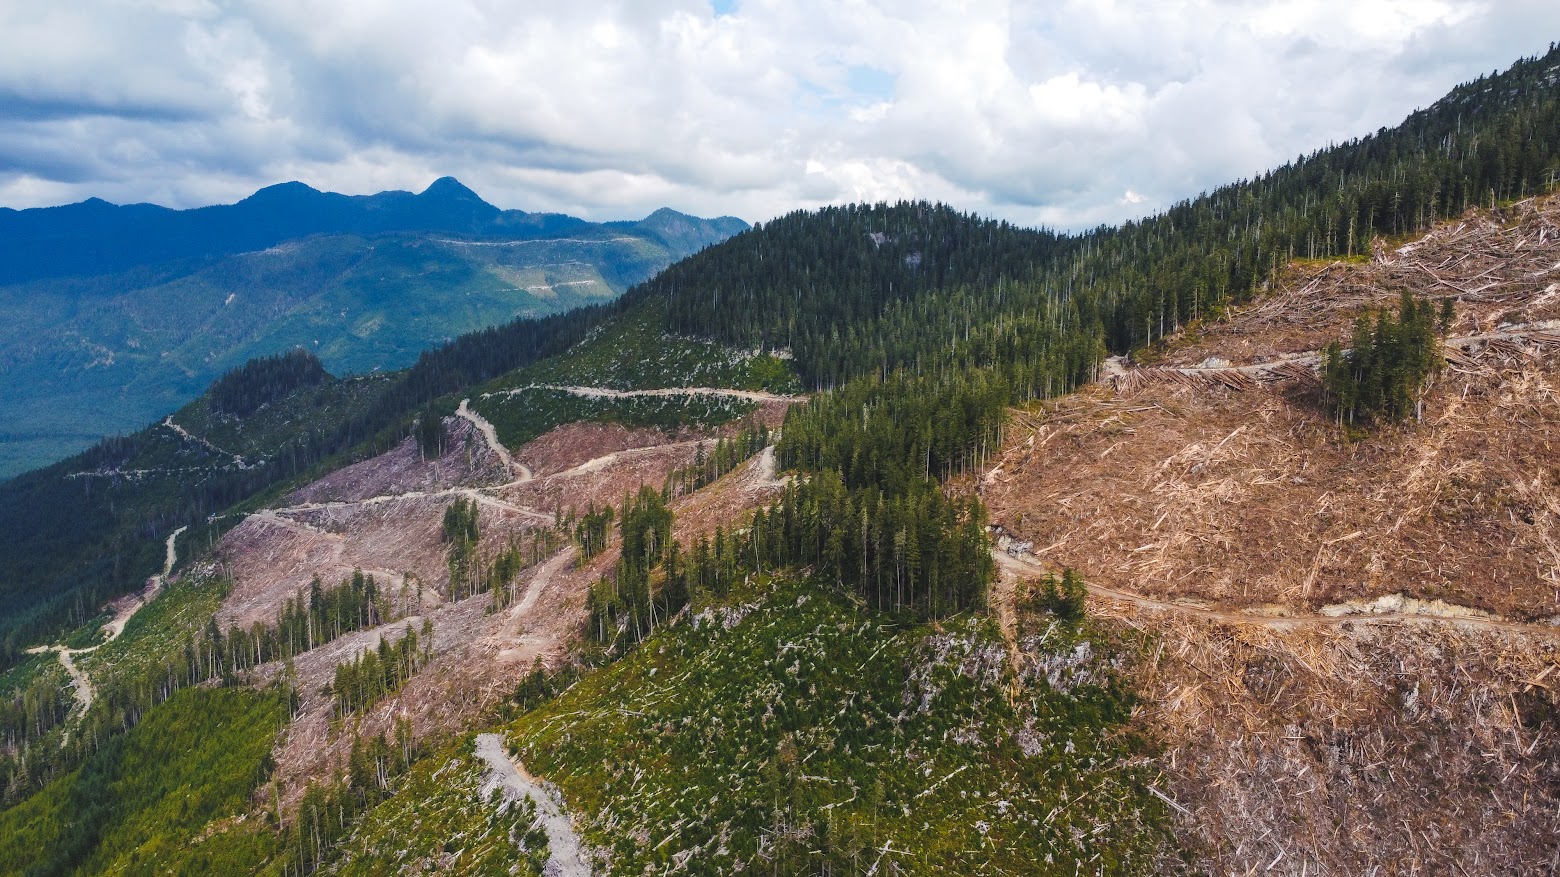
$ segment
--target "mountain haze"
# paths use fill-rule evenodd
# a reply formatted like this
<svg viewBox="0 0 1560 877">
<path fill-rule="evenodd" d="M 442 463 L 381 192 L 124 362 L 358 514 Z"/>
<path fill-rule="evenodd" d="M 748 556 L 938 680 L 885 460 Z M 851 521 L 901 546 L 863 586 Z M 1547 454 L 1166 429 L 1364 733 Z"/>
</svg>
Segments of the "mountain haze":
<svg viewBox="0 0 1560 877">
<path fill-rule="evenodd" d="M 562 215 L 499 210 L 448 176 L 417 194 L 398 191 L 358 197 L 322 192 L 296 182 L 268 187 L 235 204 L 178 211 L 146 204 L 117 206 L 96 199 L 64 207 L 0 211 L 0 376 L 11 389 L 0 404 L 0 478 L 52 461 L 100 436 L 130 430 L 180 407 L 222 371 L 255 356 L 303 345 L 337 373 L 403 368 L 426 348 L 482 327 L 608 300 L 670 263 L 747 227 L 734 217 L 706 220 L 662 209 L 641 221 L 598 224 Z"/>
<path fill-rule="evenodd" d="M 1075 234 L 1023 229 L 929 202 L 841 205 L 789 214 L 702 249 L 608 301 L 460 335 L 399 370 L 338 379 L 307 351 L 248 362 L 164 419 L 0 486 L 0 873 L 68 877 L 100 873 L 1037 875 L 1551 873 L 1560 858 L 1560 413 L 1560 48 L 1465 85 L 1397 126 L 1320 150 L 1132 223 Z M 364 230 L 300 242 L 363 240 L 417 277 L 425 252 L 510 252 L 508 239 Z M 664 242 L 697 236 L 697 220 L 658 212 L 640 223 Z M 448 184 L 457 219 L 480 209 Z"/>
</svg>

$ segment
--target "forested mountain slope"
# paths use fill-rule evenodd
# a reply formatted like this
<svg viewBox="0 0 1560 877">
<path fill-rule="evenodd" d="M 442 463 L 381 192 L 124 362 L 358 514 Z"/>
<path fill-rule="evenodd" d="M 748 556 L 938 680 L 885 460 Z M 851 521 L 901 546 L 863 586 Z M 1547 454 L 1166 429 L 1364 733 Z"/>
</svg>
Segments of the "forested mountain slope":
<svg viewBox="0 0 1560 877">
<path fill-rule="evenodd" d="M 419 194 L 395 192 L 353 197 L 316 191 L 298 182 L 269 187 L 236 204 L 178 211 L 143 204 L 118 207 L 94 200 L 64 207 L 0 212 L 0 377 L 12 390 L 0 400 L 0 479 L 53 461 L 103 435 L 131 430 L 186 403 L 218 374 L 251 358 L 302 345 L 337 373 L 404 369 L 421 351 L 457 336 L 520 317 L 535 317 L 609 300 L 670 263 L 747 227 L 740 219 L 698 219 L 662 209 L 641 221 L 596 224 L 561 215 L 500 211 L 454 180 L 446 177 Z"/>
<path fill-rule="evenodd" d="M 155 869 L 184 855 L 138 839 L 188 836 L 158 789 L 93 816 L 101 831 L 61 831 L 50 816 L 147 746 L 137 729 L 186 714 L 190 688 L 273 689 L 289 716 L 268 757 L 203 810 L 198 852 L 270 874 L 539 869 L 543 809 L 558 812 L 601 872 L 964 873 L 1384 872 L 1398 866 L 1495 874 L 1541 870 L 1555 851 L 1553 648 L 1552 476 L 1555 210 L 1547 195 L 1557 163 L 1554 53 L 1461 89 L 1410 121 L 1124 227 L 1073 235 L 1021 230 L 926 203 L 844 207 L 782 217 L 682 261 L 612 303 L 464 337 L 389 376 L 335 379 L 302 354 L 250 364 L 161 426 L 0 488 L 0 509 L 32 566 L 7 583 L 12 668 L 5 674 L 2 836 L 55 838 L 46 859 L 6 846 L 2 867 L 65 875 L 92 861 Z M 22 647 L 60 633 L 79 649 L 99 634 L 98 606 L 156 569 L 177 525 L 174 581 L 107 642 L 74 668 L 96 686 L 90 704 L 65 688 L 64 651 L 23 657 Z M 496 726 L 532 778 L 472 747 L 471 731 Z M 115 544 L 139 566 L 105 566 Z M 428 795 L 427 822 L 407 795 Z"/>
</svg>

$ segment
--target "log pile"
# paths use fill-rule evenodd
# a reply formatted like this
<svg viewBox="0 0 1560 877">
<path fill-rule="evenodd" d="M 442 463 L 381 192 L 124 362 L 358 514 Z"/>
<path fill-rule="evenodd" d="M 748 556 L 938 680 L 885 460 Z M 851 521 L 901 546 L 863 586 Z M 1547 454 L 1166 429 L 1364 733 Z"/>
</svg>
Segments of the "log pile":
<svg viewBox="0 0 1560 877">
<path fill-rule="evenodd" d="M 1320 385 L 1321 351 L 1311 351 L 1274 361 L 1241 366 L 1217 367 L 1184 367 L 1162 366 L 1117 371 L 1105 379 L 1106 386 L 1123 394 L 1154 386 L 1168 386 L 1199 390 L 1225 389 L 1235 391 L 1245 391 L 1287 382 Z M 1481 364 L 1510 364 L 1526 358 L 1535 358 L 1560 347 L 1560 334 L 1546 329 L 1511 327 L 1504 331 L 1451 338 L 1442 343 L 1441 354 L 1447 362 L 1466 371 L 1478 369 Z"/>
<path fill-rule="evenodd" d="M 1449 329 L 1452 336 L 1492 334 L 1522 324 L 1543 332 L 1560 332 L 1560 327 L 1542 325 L 1560 319 L 1560 197 L 1530 199 L 1497 211 L 1481 211 L 1462 221 L 1441 225 L 1417 240 L 1395 247 L 1380 239 L 1374 243 L 1375 256 L 1367 263 L 1335 262 L 1318 268 L 1312 263 L 1293 266 L 1272 281 L 1254 302 L 1231 308 L 1222 320 L 1199 328 L 1201 337 L 1176 346 L 1164 365 L 1192 365 L 1212 356 L 1226 357 L 1240 364 L 1274 360 L 1286 353 L 1321 349 L 1329 340 L 1346 342 L 1355 317 L 1371 308 L 1394 306 L 1404 290 L 1431 302 L 1453 299 L 1457 316 Z"/>
<path fill-rule="evenodd" d="M 1144 646 L 1135 681 L 1144 729 L 1163 743 L 1155 786 L 1171 802 L 1178 830 L 1198 855 L 1195 871 L 1222 874 L 1560 874 L 1560 639 L 1537 628 L 1560 620 L 1560 301 L 1560 199 L 1476 215 L 1365 263 L 1298 269 L 1267 298 L 1157 350 L 1151 367 L 1116 369 L 1097 385 L 1014 415 L 999 462 L 1001 474 L 981 487 L 992 517 L 1048 564 L 1080 570 L 1092 585 L 1156 601 L 1267 616 L 1267 624 L 1152 609 L 1127 600 L 1090 597 L 1090 615 Z M 1442 350 L 1449 367 L 1426 391 L 1423 420 L 1350 441 L 1293 386 L 1316 379 L 1322 345 L 1346 339 L 1363 308 L 1393 305 L 1404 288 L 1421 298 L 1454 297 L 1455 317 Z M 1302 617 L 1338 603 L 1368 603 L 1389 594 L 1438 601 L 1522 621 L 1524 628 L 1348 619 L 1307 625 Z"/>
</svg>

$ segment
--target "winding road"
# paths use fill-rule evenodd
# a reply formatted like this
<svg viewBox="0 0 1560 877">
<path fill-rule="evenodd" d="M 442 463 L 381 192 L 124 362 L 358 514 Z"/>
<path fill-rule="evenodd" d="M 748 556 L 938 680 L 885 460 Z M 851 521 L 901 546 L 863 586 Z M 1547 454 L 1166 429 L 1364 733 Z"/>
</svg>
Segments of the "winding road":
<svg viewBox="0 0 1560 877">
<path fill-rule="evenodd" d="M 533 384 L 489 394 L 483 394 L 483 398 L 498 396 L 512 396 L 531 390 L 550 390 L 590 398 L 672 397 L 677 396 L 709 396 L 731 398 L 757 402 L 779 401 L 788 403 L 804 400 L 804 396 L 781 395 L 762 391 L 750 391 L 725 388 L 697 387 L 666 388 L 633 390 L 618 390 L 603 388 L 567 385 Z"/>
<path fill-rule="evenodd" d="M 152 578 L 150 585 L 135 602 L 121 609 L 102 629 L 105 635 L 102 642 L 89 647 L 73 649 L 60 645 L 39 646 L 27 650 L 28 654 L 57 653 L 59 661 L 72 679 L 76 699 L 83 713 L 91 706 L 95 696 L 95 690 L 88 676 L 75 664 L 74 657 L 95 651 L 121 635 L 128 621 L 144 606 L 160 593 L 177 560 L 176 540 L 188 527 L 180 527 L 168 536 L 165 545 L 165 562 L 162 572 Z"/>
<path fill-rule="evenodd" d="M 545 873 L 559 877 L 589 877 L 592 873 L 583 851 L 580 839 L 563 809 L 561 797 L 556 790 L 529 775 L 524 768 L 507 755 L 502 736 L 493 732 L 477 735 L 475 753 L 489 765 L 490 776 L 482 791 L 485 797 L 493 788 L 503 788 L 512 798 L 527 797 L 534 804 L 538 818 L 548 838 L 550 857 Z"/>
<path fill-rule="evenodd" d="M 518 470 L 520 477 L 519 482 L 531 481 L 534 476 L 530 468 L 514 460 L 509 451 L 498 439 L 495 427 L 481 415 L 469 408 L 470 398 L 461 400 L 456 415 L 470 422 L 483 436 L 488 446 L 502 461 L 512 475 Z"/>
</svg>

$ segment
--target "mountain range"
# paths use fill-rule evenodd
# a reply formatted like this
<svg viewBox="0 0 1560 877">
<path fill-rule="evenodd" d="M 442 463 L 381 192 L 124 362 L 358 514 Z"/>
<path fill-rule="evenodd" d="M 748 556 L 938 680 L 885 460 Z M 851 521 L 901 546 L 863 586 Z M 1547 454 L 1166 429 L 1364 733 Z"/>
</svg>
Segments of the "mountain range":
<svg viewBox="0 0 1560 877">
<path fill-rule="evenodd" d="M 682 259 L 609 301 L 475 331 L 423 351 L 407 369 L 336 378 L 307 350 L 249 360 L 153 424 L 0 484 L 0 875 L 740 874 L 1548 874 L 1560 859 L 1560 349 L 1560 48 L 1459 87 L 1395 127 L 1331 146 L 1135 222 L 1074 235 L 1024 229 L 927 202 L 840 205 L 788 214 Z"/>
<path fill-rule="evenodd" d="M 190 400 L 220 372 L 251 358 L 302 345 L 337 373 L 404 368 L 420 351 L 464 333 L 522 316 L 538 316 L 609 299 L 678 259 L 748 228 L 736 218 L 700 219 L 662 208 L 640 221 L 594 223 L 564 215 L 498 209 L 453 178 L 445 176 L 420 193 L 392 191 L 362 197 L 322 192 L 298 182 L 270 186 L 237 203 L 179 211 L 148 204 L 117 206 L 95 198 L 68 206 L 22 210 L 0 209 L 0 377 L 10 389 L 0 403 L 0 479 L 60 458 L 103 436 L 134 429 Z"/>
</svg>

